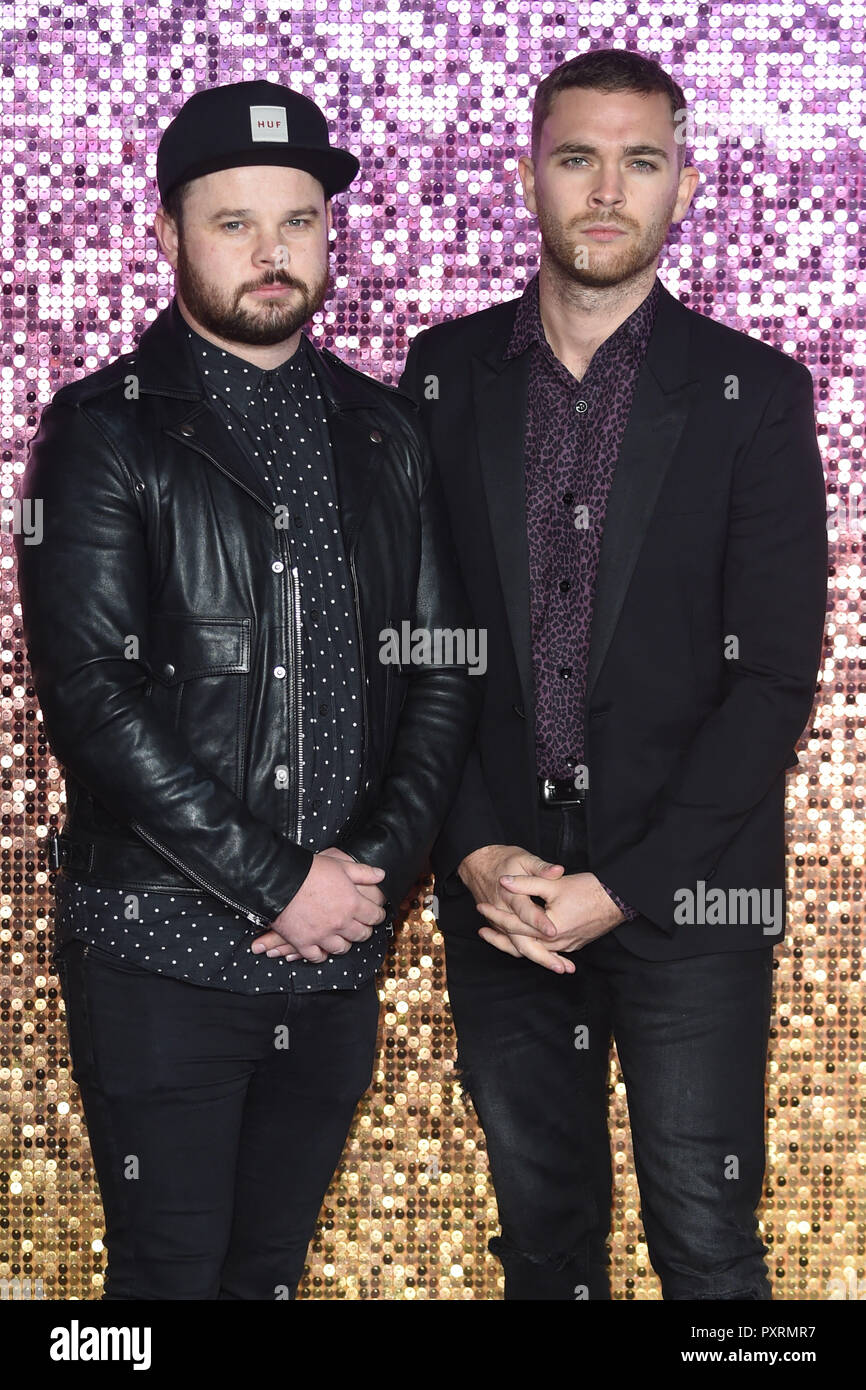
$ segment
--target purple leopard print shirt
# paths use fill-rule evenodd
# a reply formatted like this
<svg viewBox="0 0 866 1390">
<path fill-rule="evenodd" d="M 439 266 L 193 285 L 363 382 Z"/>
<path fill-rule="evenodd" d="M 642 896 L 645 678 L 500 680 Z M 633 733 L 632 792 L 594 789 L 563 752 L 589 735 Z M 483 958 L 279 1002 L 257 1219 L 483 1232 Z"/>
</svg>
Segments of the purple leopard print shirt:
<svg viewBox="0 0 866 1390">
<path fill-rule="evenodd" d="M 575 378 L 553 352 L 545 336 L 540 315 L 537 273 L 529 282 L 518 306 L 506 358 L 530 350 L 527 416 L 524 443 L 530 582 L 531 643 L 535 690 L 537 773 L 543 777 L 572 779 L 583 764 L 584 703 L 595 583 L 607 499 L 630 410 L 637 376 L 651 333 L 659 298 L 659 279 L 637 309 L 597 348 L 582 379 Z M 628 921 L 640 914 L 604 885 Z"/>
</svg>

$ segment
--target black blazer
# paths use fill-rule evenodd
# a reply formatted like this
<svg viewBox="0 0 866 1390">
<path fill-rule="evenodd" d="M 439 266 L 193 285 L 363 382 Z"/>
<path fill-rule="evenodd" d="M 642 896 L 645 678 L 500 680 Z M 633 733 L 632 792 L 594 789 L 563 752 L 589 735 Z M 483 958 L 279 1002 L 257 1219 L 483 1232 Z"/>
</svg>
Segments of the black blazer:
<svg viewBox="0 0 866 1390">
<path fill-rule="evenodd" d="M 809 718 L 821 654 L 827 583 L 826 501 L 808 368 L 773 348 L 684 307 L 664 287 L 608 498 L 594 607 L 586 698 L 584 758 L 588 768 L 587 822 L 590 869 L 643 915 L 615 929 L 622 943 L 642 958 L 661 959 L 776 944 L 783 936 L 729 890 L 768 890 L 768 907 L 785 887 L 785 771 L 799 762 L 793 749 Z M 418 400 L 444 487 L 463 576 L 477 625 L 488 629 L 488 679 L 475 744 L 433 857 L 443 930 L 475 930 L 482 923 L 454 870 L 467 853 L 489 843 L 514 843 L 538 851 L 538 831 L 523 453 L 529 352 L 504 361 L 517 301 L 423 330 L 413 341 L 400 385 Z M 677 924 L 678 890 L 700 891 L 726 891 L 726 917 L 740 913 L 740 925 Z M 737 658 L 726 656 L 726 638 L 738 640 Z"/>
</svg>

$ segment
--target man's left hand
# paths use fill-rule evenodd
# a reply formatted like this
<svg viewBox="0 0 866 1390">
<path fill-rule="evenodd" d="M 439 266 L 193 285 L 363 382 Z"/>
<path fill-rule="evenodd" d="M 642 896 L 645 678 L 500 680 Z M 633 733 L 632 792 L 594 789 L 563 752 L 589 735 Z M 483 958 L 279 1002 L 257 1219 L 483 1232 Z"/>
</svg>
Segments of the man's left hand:
<svg viewBox="0 0 866 1390">
<path fill-rule="evenodd" d="M 265 948 L 265 954 L 269 957 L 283 957 L 291 962 L 302 958 L 277 932 L 267 931 L 254 939 L 256 944 L 261 943 Z M 376 884 L 359 886 L 359 892 L 380 908 L 385 904 L 384 894 Z M 350 860 L 352 856 L 336 847 L 328 847 L 319 853 L 338 859 Z"/>
<path fill-rule="evenodd" d="M 559 929 L 556 936 L 544 938 L 543 946 L 551 953 L 576 951 L 608 932 L 626 919 L 594 874 L 587 872 L 562 876 L 557 880 L 526 875 L 502 876 L 501 885 L 511 893 L 521 893 L 541 898 L 544 902 L 547 915 Z M 517 921 L 514 914 L 480 902 L 477 909 L 491 925 L 480 929 L 479 935 L 490 944 L 512 955 L 525 954 L 521 947 L 525 939 L 513 932 Z"/>
</svg>

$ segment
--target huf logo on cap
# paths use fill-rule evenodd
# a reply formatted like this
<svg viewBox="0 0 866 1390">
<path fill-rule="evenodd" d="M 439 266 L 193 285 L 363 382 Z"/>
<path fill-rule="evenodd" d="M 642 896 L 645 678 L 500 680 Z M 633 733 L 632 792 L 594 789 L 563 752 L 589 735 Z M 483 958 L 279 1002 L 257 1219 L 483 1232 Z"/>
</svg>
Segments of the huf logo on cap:
<svg viewBox="0 0 866 1390">
<path fill-rule="evenodd" d="M 253 141 L 288 143 L 288 130 L 285 106 L 264 106 L 254 105 L 250 107 L 251 137 Z"/>
</svg>

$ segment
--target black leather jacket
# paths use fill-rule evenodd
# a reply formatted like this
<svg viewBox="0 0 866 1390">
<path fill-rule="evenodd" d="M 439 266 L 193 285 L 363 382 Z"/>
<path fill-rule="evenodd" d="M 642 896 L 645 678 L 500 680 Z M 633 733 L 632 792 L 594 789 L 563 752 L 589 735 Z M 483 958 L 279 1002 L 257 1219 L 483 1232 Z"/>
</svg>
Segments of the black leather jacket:
<svg viewBox="0 0 866 1390">
<path fill-rule="evenodd" d="M 60 390 L 43 412 L 19 494 L 42 508 L 42 542 L 15 536 L 26 645 L 48 742 L 66 777 L 67 814 L 55 859 L 77 880 L 138 889 L 201 886 L 260 927 L 267 927 L 302 886 L 313 853 L 295 843 L 300 792 L 297 752 L 300 724 L 299 616 L 285 523 L 237 445 L 205 400 L 176 300 L 143 332 L 137 351 Z M 414 629 L 464 629 L 469 622 L 437 481 L 411 398 L 348 367 L 328 351 L 313 351 L 314 364 L 328 413 L 341 520 L 353 583 L 364 670 L 363 790 L 339 845 L 358 860 L 385 868 L 385 897 L 397 905 L 415 881 L 455 792 L 480 704 L 483 678 L 463 666 L 382 664 L 380 631 L 409 619 Z"/>
</svg>

